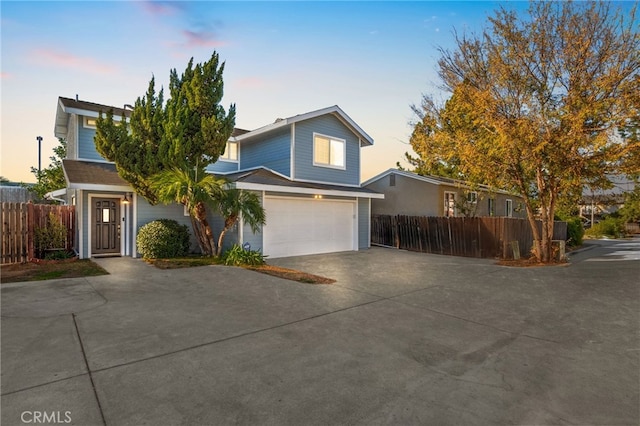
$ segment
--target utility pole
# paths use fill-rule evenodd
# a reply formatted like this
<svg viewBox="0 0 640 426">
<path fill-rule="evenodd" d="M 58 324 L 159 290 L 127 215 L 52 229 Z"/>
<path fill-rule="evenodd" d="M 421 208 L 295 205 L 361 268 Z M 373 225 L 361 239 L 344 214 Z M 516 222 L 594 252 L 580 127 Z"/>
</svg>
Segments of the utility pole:
<svg viewBox="0 0 640 426">
<path fill-rule="evenodd" d="M 41 168 L 41 143 L 43 139 L 41 136 L 37 136 L 36 139 L 38 142 L 38 170 L 40 176 Z"/>
</svg>

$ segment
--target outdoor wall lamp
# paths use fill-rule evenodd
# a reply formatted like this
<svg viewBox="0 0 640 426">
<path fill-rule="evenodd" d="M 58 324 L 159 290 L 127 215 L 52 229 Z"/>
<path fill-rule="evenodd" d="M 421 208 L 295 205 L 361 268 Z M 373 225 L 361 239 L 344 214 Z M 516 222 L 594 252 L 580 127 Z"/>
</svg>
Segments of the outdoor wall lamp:
<svg viewBox="0 0 640 426">
<path fill-rule="evenodd" d="M 125 194 L 125 196 L 123 200 L 123 204 L 128 204 L 130 203 L 130 199 L 128 198 L 128 194 Z"/>
</svg>

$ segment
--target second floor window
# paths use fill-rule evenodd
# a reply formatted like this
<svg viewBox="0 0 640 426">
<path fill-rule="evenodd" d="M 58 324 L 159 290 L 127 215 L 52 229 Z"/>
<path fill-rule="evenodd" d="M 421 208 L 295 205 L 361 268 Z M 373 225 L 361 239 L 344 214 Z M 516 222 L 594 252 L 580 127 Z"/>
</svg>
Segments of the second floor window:
<svg viewBox="0 0 640 426">
<path fill-rule="evenodd" d="M 219 159 L 223 160 L 232 161 L 237 161 L 238 159 L 238 149 L 237 142 L 227 142 L 224 154 L 220 155 Z"/>
<path fill-rule="evenodd" d="M 317 134 L 314 134 L 314 147 L 313 162 L 315 165 L 345 169 L 346 145 L 345 140 Z"/>
</svg>

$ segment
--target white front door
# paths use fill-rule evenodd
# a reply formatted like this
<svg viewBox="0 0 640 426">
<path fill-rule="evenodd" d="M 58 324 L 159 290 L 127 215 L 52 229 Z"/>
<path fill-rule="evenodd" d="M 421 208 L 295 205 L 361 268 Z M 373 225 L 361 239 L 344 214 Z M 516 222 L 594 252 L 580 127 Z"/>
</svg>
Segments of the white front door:
<svg viewBox="0 0 640 426">
<path fill-rule="evenodd" d="M 266 224 L 263 228 L 263 252 L 272 258 L 289 256 L 357 250 L 356 229 L 356 201 L 266 196 L 264 202 L 264 206 L 266 213 Z"/>
</svg>

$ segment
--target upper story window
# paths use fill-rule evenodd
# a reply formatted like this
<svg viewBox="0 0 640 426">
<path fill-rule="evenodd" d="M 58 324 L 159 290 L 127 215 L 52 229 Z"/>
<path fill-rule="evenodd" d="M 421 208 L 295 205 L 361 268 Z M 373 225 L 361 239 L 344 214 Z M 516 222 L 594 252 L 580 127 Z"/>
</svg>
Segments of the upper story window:
<svg viewBox="0 0 640 426">
<path fill-rule="evenodd" d="M 229 161 L 238 161 L 238 146 L 237 142 L 230 142 L 228 141 L 225 149 L 224 154 L 220 155 L 219 159 Z"/>
<path fill-rule="evenodd" d="M 83 126 L 86 128 L 96 129 L 96 126 L 97 118 L 84 116 L 83 119 Z"/>
<path fill-rule="evenodd" d="M 313 164 L 317 166 L 345 169 L 346 145 L 346 140 L 314 133 L 314 143 Z"/>
</svg>

